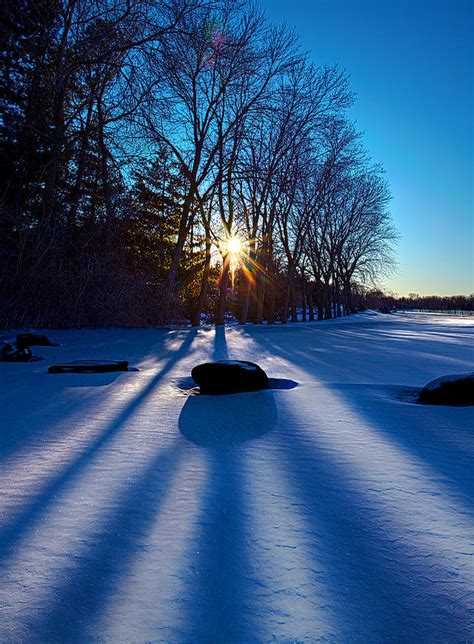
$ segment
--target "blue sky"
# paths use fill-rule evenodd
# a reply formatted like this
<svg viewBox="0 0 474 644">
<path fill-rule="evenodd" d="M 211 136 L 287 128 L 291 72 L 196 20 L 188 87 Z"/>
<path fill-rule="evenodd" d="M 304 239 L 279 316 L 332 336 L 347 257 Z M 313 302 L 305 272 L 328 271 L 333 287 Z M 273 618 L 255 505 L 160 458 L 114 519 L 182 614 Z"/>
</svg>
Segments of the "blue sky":
<svg viewBox="0 0 474 644">
<path fill-rule="evenodd" d="M 260 0 L 260 4 L 274 23 L 285 22 L 300 34 L 302 45 L 315 63 L 337 63 L 348 72 L 357 100 L 350 114 L 365 135 L 365 143 L 374 160 L 383 164 L 393 193 L 392 210 L 394 221 L 401 235 L 397 251 L 398 271 L 394 278 L 385 281 L 385 288 L 399 293 L 442 294 L 474 292 L 473 263 L 474 227 L 473 198 L 473 141 L 474 137 L 473 64 L 473 0 Z"/>
</svg>

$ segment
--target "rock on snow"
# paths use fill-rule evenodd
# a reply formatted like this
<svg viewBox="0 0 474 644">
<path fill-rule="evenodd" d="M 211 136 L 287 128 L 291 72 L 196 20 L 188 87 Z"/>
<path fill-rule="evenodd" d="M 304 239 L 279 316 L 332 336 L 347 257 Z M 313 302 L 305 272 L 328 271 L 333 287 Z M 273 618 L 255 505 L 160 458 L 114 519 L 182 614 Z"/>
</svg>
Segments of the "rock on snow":
<svg viewBox="0 0 474 644">
<path fill-rule="evenodd" d="M 425 386 L 420 393 L 419 397 L 419 401 L 426 404 L 449 405 L 474 405 L 474 372 L 471 373 L 450 375 L 438 378 L 432 381 Z"/>
</svg>

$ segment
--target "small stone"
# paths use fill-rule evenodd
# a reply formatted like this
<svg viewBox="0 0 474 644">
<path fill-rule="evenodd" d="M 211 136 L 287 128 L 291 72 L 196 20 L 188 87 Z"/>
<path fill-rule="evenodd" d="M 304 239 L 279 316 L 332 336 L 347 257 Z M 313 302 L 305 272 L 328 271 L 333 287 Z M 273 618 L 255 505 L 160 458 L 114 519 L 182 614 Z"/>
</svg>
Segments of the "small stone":
<svg viewBox="0 0 474 644">
<path fill-rule="evenodd" d="M 419 395 L 419 402 L 426 404 L 438 405 L 461 406 L 470 406 L 474 405 L 474 372 L 471 373 L 452 375 L 441 377 L 430 382 L 423 388 Z"/>
<path fill-rule="evenodd" d="M 206 394 L 222 394 L 255 391 L 268 388 L 269 384 L 268 378 L 265 372 L 257 364 L 247 361 L 224 360 L 215 362 L 202 364 L 194 367 L 191 374 L 194 381 L 199 385 L 201 393 Z"/>
</svg>

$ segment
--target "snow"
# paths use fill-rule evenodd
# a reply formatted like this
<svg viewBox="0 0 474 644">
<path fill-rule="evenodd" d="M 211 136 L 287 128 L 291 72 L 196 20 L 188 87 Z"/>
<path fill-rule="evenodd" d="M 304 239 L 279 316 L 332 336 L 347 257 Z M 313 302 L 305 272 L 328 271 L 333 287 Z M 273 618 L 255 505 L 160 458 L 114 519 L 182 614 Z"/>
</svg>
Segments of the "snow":
<svg viewBox="0 0 474 644">
<path fill-rule="evenodd" d="M 230 360 L 220 360 L 219 363 L 228 365 L 229 366 L 236 366 L 240 368 L 241 369 L 249 371 L 254 371 L 257 369 L 254 365 L 244 361 Z"/>
<path fill-rule="evenodd" d="M 62 346 L 34 348 L 44 361 L 24 364 L 0 363 L 2 426 L 0 440 L 0 642 L 312 642 L 316 641 L 365 642 L 472 641 L 474 630 L 474 506 L 473 502 L 474 408 L 415 405 L 418 389 L 436 377 L 472 371 L 474 319 L 444 316 L 362 314 L 343 321 L 228 329 L 47 331 L 47 335 Z M 257 362 L 271 378 L 296 380 L 298 387 L 214 397 L 194 395 L 181 386 L 197 363 L 225 359 Z M 47 375 L 47 367 L 59 361 L 98 357 L 128 360 L 139 372 Z"/>
</svg>

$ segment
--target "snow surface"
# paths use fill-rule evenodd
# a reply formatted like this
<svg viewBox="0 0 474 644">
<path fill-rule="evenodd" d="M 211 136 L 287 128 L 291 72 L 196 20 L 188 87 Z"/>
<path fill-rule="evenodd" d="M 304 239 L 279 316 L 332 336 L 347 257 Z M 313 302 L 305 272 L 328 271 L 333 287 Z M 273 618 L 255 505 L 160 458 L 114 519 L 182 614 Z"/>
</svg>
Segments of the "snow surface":
<svg viewBox="0 0 474 644">
<path fill-rule="evenodd" d="M 474 506 L 473 499 L 474 409 L 418 405 L 413 402 L 419 388 L 440 375 L 472 371 L 474 319 L 401 314 L 356 316 L 342 322 L 200 330 L 99 330 L 47 333 L 63 346 L 34 348 L 46 360 L 28 364 L 0 364 L 0 461 L 0 642 L 292 642 L 296 641 L 379 642 L 474 641 Z M 179 386 L 197 363 L 220 359 L 247 360 L 259 363 L 271 377 L 297 380 L 298 387 L 216 397 L 192 395 Z M 97 358 L 126 359 L 141 371 L 124 373 L 47 375 L 47 367 L 60 360 Z"/>
</svg>

